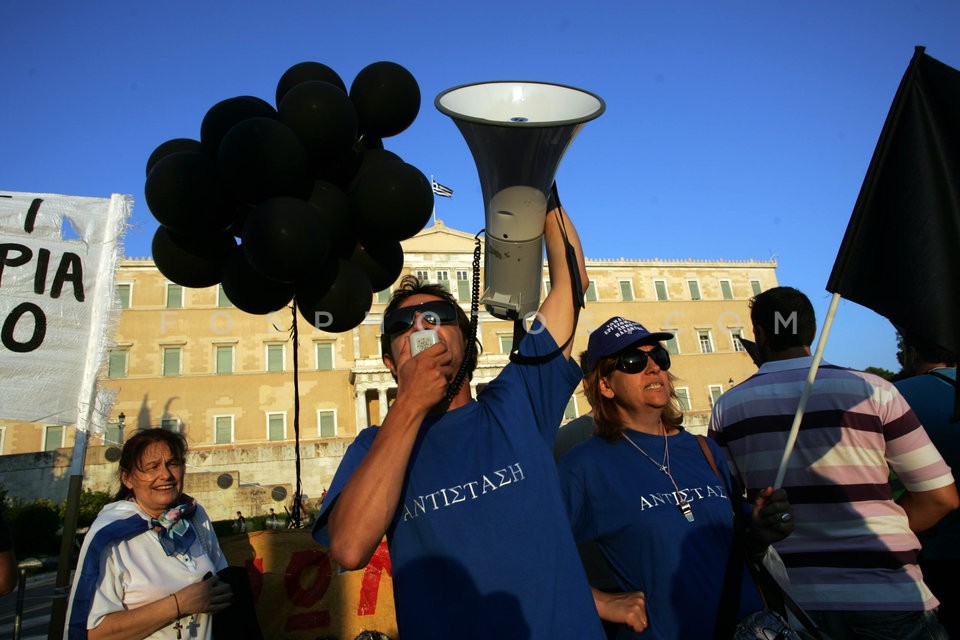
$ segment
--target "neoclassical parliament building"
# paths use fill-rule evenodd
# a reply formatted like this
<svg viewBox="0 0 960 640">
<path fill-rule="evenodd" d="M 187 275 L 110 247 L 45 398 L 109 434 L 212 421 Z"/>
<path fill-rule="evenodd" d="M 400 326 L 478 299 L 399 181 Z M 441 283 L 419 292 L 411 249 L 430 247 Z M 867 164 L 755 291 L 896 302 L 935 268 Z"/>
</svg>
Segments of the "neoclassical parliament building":
<svg viewBox="0 0 960 640">
<path fill-rule="evenodd" d="M 329 483 L 344 448 L 366 426 L 380 423 L 394 398 L 397 386 L 381 359 L 379 329 L 390 289 L 375 294 L 369 316 L 357 327 L 344 333 L 325 333 L 297 317 L 298 348 L 294 367 L 293 314 L 289 308 L 265 316 L 251 315 L 234 308 L 218 286 L 192 290 L 168 281 L 148 258 L 120 260 L 115 287 L 122 310 L 112 349 L 101 375 L 101 385 L 117 395 L 106 432 L 88 443 L 94 459 L 137 429 L 160 426 L 184 432 L 191 448 L 190 467 L 214 474 L 233 471 L 240 484 L 262 487 L 291 483 L 295 427 L 299 428 L 305 493 L 318 495 Z M 587 257 L 586 264 L 591 281 L 574 343 L 574 355 L 586 348 L 589 332 L 611 316 L 620 315 L 639 321 L 652 331 L 669 330 L 677 336 L 669 344 L 687 429 L 703 431 L 714 399 L 756 370 L 736 337 L 752 338 L 748 302 L 753 295 L 776 285 L 776 261 L 673 260 Z M 402 244 L 405 255 L 404 272 L 447 286 L 469 314 L 475 237 L 436 222 Z M 0 422 L 0 454 L 6 456 L 64 449 L 67 455 L 74 441 L 71 426 Z M 483 348 L 471 384 L 474 394 L 499 373 L 513 344 L 513 325 L 480 309 L 478 335 Z M 565 421 L 590 410 L 579 388 L 566 407 Z M 544 290 L 550 287 L 544 264 Z"/>
</svg>

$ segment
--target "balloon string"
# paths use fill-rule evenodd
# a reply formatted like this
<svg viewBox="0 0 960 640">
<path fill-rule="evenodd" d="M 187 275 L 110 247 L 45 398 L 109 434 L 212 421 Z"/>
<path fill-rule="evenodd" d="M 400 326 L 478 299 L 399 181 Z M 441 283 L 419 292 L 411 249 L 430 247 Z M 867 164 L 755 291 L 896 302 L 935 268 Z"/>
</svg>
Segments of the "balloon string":
<svg viewBox="0 0 960 640">
<path fill-rule="evenodd" d="M 301 520 L 302 498 L 301 473 L 301 462 L 299 444 L 299 416 L 300 412 L 298 351 L 299 347 L 297 309 L 297 303 L 295 295 L 292 302 L 292 311 L 293 315 L 292 326 L 293 356 L 294 415 L 293 423 L 295 438 L 295 467 L 296 473 L 292 520 L 295 528 L 300 528 L 302 524 Z"/>
</svg>

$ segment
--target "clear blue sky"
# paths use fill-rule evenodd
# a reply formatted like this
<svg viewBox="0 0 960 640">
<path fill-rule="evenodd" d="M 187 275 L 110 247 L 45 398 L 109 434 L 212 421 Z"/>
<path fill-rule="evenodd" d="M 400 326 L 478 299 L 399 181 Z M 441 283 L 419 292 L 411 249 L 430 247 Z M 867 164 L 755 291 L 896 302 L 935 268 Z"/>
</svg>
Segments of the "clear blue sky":
<svg viewBox="0 0 960 640">
<path fill-rule="evenodd" d="M 960 67 L 960 3 L 954 1 L 843 0 L 683 2 L 623 1 L 438 2 L 434 0 L 322 2 L 316 0 L 171 2 L 4 0 L 0 5 L 0 84 L 3 96 L 0 124 L 0 189 L 104 197 L 116 192 L 134 195 L 135 205 L 125 249 L 126 256 L 147 257 L 156 224 L 143 199 L 144 165 L 158 143 L 174 137 L 198 137 L 202 117 L 215 102 L 238 95 L 256 95 L 272 102 L 278 78 L 293 64 L 312 59 L 334 68 L 349 86 L 360 68 L 385 59 L 406 66 L 418 80 L 424 101 L 412 127 L 385 142 L 385 146 L 456 192 L 452 200 L 438 198 L 436 214 L 450 226 L 475 233 L 483 226 L 483 205 L 475 164 L 455 125 L 432 106 L 435 94 L 454 85 L 489 80 L 537 80 L 572 85 L 593 91 L 606 101 L 606 114 L 585 126 L 560 166 L 557 184 L 591 258 L 777 259 L 779 281 L 807 292 L 823 319 L 830 297 L 824 288 L 890 103 L 917 44 L 948 66 Z M 853 303 L 843 302 L 825 351 L 828 361 L 860 368 L 873 365 L 896 370 L 894 333 L 887 320 Z"/>
</svg>

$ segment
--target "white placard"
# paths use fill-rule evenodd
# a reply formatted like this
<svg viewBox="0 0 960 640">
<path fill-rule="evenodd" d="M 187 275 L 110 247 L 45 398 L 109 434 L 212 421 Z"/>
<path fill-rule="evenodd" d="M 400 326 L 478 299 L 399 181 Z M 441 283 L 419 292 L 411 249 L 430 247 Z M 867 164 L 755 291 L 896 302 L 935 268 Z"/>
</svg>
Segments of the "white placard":
<svg viewBox="0 0 960 640">
<path fill-rule="evenodd" d="M 97 399 L 97 376 L 103 363 L 119 311 L 114 298 L 114 278 L 121 238 L 132 207 L 132 197 L 114 194 L 111 198 L 98 198 L 0 191 L 0 419 L 78 426 L 82 430 L 89 426 Z"/>
</svg>

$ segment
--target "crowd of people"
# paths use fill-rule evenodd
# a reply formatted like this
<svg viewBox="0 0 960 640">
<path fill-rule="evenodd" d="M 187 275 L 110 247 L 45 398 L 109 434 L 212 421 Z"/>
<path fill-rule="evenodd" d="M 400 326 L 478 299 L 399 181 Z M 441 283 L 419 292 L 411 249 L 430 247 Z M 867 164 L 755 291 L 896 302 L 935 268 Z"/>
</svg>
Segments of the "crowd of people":
<svg viewBox="0 0 960 640">
<path fill-rule="evenodd" d="M 729 638 L 756 614 L 776 608 L 788 639 L 802 621 L 769 598 L 759 566 L 780 566 L 779 593 L 807 613 L 824 638 L 957 638 L 958 495 L 952 474 L 960 443 L 951 423 L 957 359 L 902 328 L 904 369 L 917 376 L 894 385 L 878 377 L 822 362 L 780 487 L 775 480 L 811 362 L 816 323 L 811 302 L 795 288 L 775 287 L 750 300 L 758 371 L 714 402 L 707 437 L 685 430 L 667 341 L 673 335 L 649 330 L 636 320 L 613 316 L 591 333 L 579 365 L 570 358 L 587 278 L 577 231 L 560 206 L 548 213 L 544 234 L 551 288 L 508 366 L 474 398 L 467 383 L 477 364 L 478 345 L 470 320 L 446 288 L 407 276 L 394 291 L 383 317 L 382 360 L 397 382 L 397 394 L 381 425 L 364 429 L 346 451 L 311 531 L 344 570 L 362 569 L 386 536 L 391 560 L 397 622 L 401 637 L 486 639 Z M 187 444 L 179 434 L 151 429 L 125 442 L 119 465 L 120 493 L 100 514 L 84 541 L 68 614 L 68 637 L 173 638 L 190 626 L 189 637 L 210 638 L 211 618 L 231 603 L 231 587 L 216 575 L 227 565 L 203 508 L 182 492 Z M 579 383 L 593 411 L 560 429 L 564 408 Z M 436 343 L 414 355 L 409 335 L 425 328 L 437 331 Z M 267 528 L 281 526 L 271 508 Z M 238 510 L 236 528 L 243 533 L 246 521 Z"/>
</svg>

